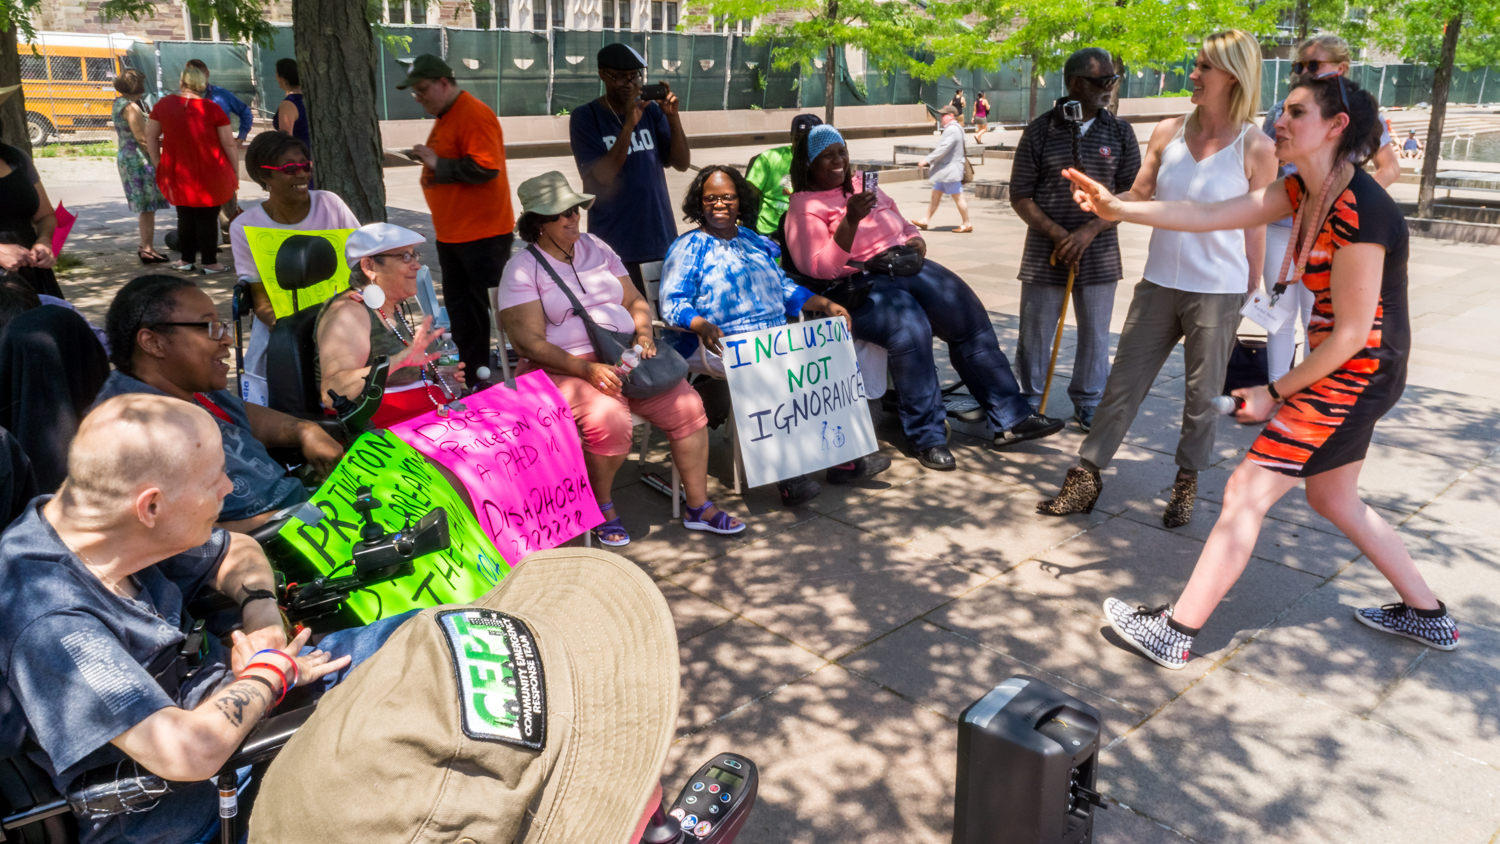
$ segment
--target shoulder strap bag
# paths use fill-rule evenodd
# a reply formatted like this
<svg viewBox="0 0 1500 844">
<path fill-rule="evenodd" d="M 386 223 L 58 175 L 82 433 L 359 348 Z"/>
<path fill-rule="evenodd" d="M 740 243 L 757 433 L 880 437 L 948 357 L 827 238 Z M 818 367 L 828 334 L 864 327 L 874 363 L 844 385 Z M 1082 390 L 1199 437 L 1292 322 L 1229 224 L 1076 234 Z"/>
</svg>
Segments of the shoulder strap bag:
<svg viewBox="0 0 1500 844">
<path fill-rule="evenodd" d="M 648 398 L 670 390 L 688 375 L 687 361 L 670 345 L 657 345 L 655 356 L 642 359 L 638 366 L 622 378 L 624 395 L 628 398 Z M 592 318 L 576 296 L 557 273 L 534 244 L 527 249 L 569 299 L 576 315 L 584 321 L 595 353 L 600 363 L 613 364 L 619 362 L 625 349 L 634 347 L 634 332 L 618 332 L 602 327 Z"/>
</svg>

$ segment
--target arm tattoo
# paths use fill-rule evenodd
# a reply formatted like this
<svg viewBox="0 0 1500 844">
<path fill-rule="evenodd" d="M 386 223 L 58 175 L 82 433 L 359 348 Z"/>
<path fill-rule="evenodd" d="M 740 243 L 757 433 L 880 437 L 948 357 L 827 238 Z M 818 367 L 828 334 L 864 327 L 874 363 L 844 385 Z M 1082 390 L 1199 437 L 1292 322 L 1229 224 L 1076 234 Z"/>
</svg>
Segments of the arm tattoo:
<svg viewBox="0 0 1500 844">
<path fill-rule="evenodd" d="M 267 702 L 264 692 L 254 684 L 246 682 L 239 682 L 230 686 L 215 700 L 215 704 L 231 724 L 237 728 L 244 724 L 246 707 L 258 702 L 264 706 Z"/>
</svg>

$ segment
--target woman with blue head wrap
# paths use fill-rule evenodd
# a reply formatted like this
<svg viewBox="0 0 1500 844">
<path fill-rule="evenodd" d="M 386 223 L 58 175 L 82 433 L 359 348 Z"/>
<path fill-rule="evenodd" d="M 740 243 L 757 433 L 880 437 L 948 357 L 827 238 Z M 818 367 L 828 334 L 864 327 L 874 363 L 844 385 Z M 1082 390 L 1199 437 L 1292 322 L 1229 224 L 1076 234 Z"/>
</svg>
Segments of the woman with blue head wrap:
<svg viewBox="0 0 1500 844">
<path fill-rule="evenodd" d="M 788 253 L 806 286 L 849 308 L 855 337 L 883 347 L 888 351 L 888 372 L 898 395 L 898 410 L 903 429 L 924 467 L 945 471 L 957 468 L 947 444 L 946 418 L 932 347 L 934 334 L 948 344 L 951 363 L 985 411 L 998 447 L 1056 434 L 1064 423 L 1036 413 L 1023 397 L 982 302 L 962 279 L 926 256 L 926 243 L 886 193 L 855 191 L 847 146 L 835 126 L 814 127 L 794 151 L 791 174 L 793 192 L 784 224 Z"/>
</svg>

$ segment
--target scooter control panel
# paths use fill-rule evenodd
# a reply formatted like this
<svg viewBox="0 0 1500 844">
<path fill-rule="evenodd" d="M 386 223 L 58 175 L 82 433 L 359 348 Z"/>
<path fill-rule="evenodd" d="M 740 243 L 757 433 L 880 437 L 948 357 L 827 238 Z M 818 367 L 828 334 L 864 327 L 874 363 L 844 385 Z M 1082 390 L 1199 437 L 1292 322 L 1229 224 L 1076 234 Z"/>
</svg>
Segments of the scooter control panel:
<svg viewBox="0 0 1500 844">
<path fill-rule="evenodd" d="M 667 813 L 684 831 L 684 844 L 717 844 L 733 840 L 743 825 L 755 801 L 758 788 L 758 772 L 754 763 L 746 757 L 732 753 L 723 753 L 714 757 L 694 774 Z"/>
</svg>

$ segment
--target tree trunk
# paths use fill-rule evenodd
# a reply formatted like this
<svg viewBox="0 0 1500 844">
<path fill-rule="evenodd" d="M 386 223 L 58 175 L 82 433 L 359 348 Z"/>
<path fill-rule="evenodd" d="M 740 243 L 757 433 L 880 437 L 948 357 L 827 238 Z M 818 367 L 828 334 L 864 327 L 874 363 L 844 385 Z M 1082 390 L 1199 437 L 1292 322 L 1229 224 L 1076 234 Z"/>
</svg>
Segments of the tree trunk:
<svg viewBox="0 0 1500 844">
<path fill-rule="evenodd" d="M 1037 74 L 1037 63 L 1034 56 L 1031 61 L 1030 69 L 1029 92 L 1029 104 L 1027 116 L 1027 122 L 1034 120 L 1037 114 L 1038 87 Z"/>
<path fill-rule="evenodd" d="M 0 108 L 0 142 L 20 149 L 29 155 L 33 152 L 29 139 L 23 90 L 18 89 Z M 0 86 L 6 87 L 21 84 L 20 76 L 17 26 L 13 23 L 9 29 L 0 34 Z"/>
<path fill-rule="evenodd" d="M 824 70 L 825 115 L 824 122 L 830 125 L 834 125 L 834 114 L 835 110 L 837 70 L 836 52 L 839 48 L 838 45 L 831 44 L 827 47 Z"/>
<path fill-rule="evenodd" d="M 1442 132 L 1456 52 L 1456 48 L 1462 21 L 1461 15 L 1456 15 L 1446 23 L 1442 45 L 1440 62 L 1434 73 L 1431 113 L 1426 142 L 1418 197 L 1417 214 L 1419 218 L 1432 218 L 1435 192 L 1435 181 L 1442 145 Z"/>
<path fill-rule="evenodd" d="M 1297 39 L 1299 45 L 1307 40 L 1309 27 L 1309 20 L 1311 12 L 1310 4 L 1310 0 L 1297 0 L 1294 12 L 1295 16 L 1298 34 Z"/>
<path fill-rule="evenodd" d="M 383 155 L 376 105 L 380 98 L 377 83 L 378 46 L 366 15 L 367 4 L 361 0 L 293 0 L 293 36 L 317 166 L 317 187 L 340 195 L 363 224 L 386 221 Z"/>
</svg>

